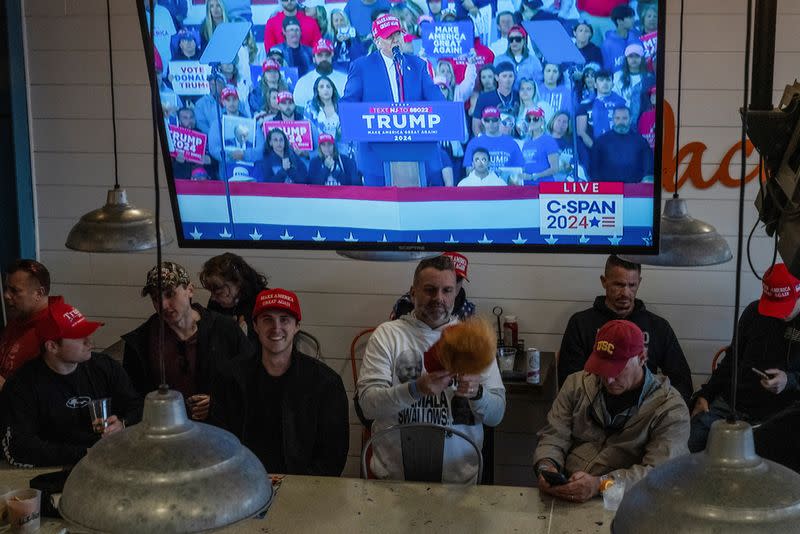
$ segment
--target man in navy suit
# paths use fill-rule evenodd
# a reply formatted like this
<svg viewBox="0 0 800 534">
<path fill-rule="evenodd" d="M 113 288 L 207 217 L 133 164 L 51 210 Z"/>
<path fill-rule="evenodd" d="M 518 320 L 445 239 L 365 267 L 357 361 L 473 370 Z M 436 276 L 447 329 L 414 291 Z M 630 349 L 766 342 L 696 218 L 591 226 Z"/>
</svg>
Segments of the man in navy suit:
<svg viewBox="0 0 800 534">
<path fill-rule="evenodd" d="M 372 24 L 373 39 L 378 50 L 351 63 L 342 101 L 349 102 L 372 102 L 381 103 L 444 100 L 442 92 L 434 83 L 427 69 L 427 64 L 419 58 L 408 54 L 399 54 L 396 62 L 393 52 L 394 47 L 402 47 L 403 33 L 399 18 L 386 14 L 378 17 Z M 364 175 L 364 185 L 385 185 L 383 160 L 372 151 L 369 143 L 358 143 L 356 156 L 357 164 Z"/>
</svg>

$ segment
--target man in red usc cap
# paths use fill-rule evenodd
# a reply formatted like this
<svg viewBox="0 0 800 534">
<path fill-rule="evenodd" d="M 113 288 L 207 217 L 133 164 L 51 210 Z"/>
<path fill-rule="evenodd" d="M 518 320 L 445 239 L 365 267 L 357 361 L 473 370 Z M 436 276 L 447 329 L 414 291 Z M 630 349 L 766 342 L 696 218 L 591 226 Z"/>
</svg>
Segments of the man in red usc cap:
<svg viewBox="0 0 800 534">
<path fill-rule="evenodd" d="M 763 423 L 800 400 L 800 284 L 800 280 L 791 274 L 784 264 L 775 264 L 763 274 L 761 298 L 749 304 L 739 318 L 738 364 L 740 371 L 738 376 L 736 413 L 738 417 L 752 424 Z M 711 424 L 718 419 L 725 418 L 732 412 L 729 404 L 732 380 L 732 359 L 729 346 L 726 355 L 717 366 L 708 382 L 702 386 L 695 396 L 692 412 L 692 429 L 689 447 L 692 452 L 704 450 Z"/>
<path fill-rule="evenodd" d="M 5 411 L 8 425 L 2 444 L 7 461 L 16 466 L 41 466 L 72 465 L 82 458 L 90 447 L 100 439 L 123 429 L 125 424 L 135 424 L 142 418 L 142 398 L 133 387 L 121 365 L 103 353 L 92 353 L 93 345 L 89 337 L 103 324 L 86 319 L 77 309 L 61 300 L 56 300 L 46 310 L 46 316 L 36 323 L 36 333 L 40 343 L 40 357 L 27 362 L 7 383 L 4 392 Z M 95 433 L 88 405 L 91 400 L 109 398 L 109 410 L 102 433 Z"/>
<path fill-rule="evenodd" d="M 636 297 L 642 280 L 641 265 L 623 260 L 614 254 L 606 259 L 604 271 L 599 278 L 605 294 L 596 297 L 592 306 L 571 316 L 566 326 L 559 352 L 558 367 L 559 384 L 563 384 L 569 375 L 583 368 L 592 349 L 597 330 L 612 319 L 625 319 L 637 325 L 643 331 L 648 352 L 647 365 L 651 372 L 665 375 L 688 403 L 693 393 L 693 387 L 690 369 L 674 331 L 666 320 L 647 309 L 644 302 Z"/>
<path fill-rule="evenodd" d="M 654 467 L 670 459 L 687 453 L 687 441 L 689 434 L 689 415 L 686 405 L 678 391 L 670 385 L 669 379 L 652 373 L 645 365 L 647 357 L 643 333 L 633 322 L 613 319 L 601 327 L 596 336 L 592 351 L 584 370 L 571 374 L 564 383 L 548 415 L 548 424 L 538 432 L 539 440 L 534 456 L 534 465 L 539 475 L 538 486 L 541 491 L 562 499 L 577 502 L 585 502 L 599 493 L 606 480 L 624 481 L 627 489 L 640 480 Z M 548 483 L 544 471 L 564 474 L 568 481 L 560 485 Z"/>
<path fill-rule="evenodd" d="M 447 371 L 427 365 L 425 355 L 440 338 L 444 329 L 459 322 L 453 311 L 458 286 L 456 266 L 463 267 L 466 276 L 466 259 L 457 254 L 455 266 L 451 254 L 423 259 L 416 267 L 409 296 L 414 305 L 412 312 L 378 326 L 369 338 L 359 374 L 355 410 L 365 425 L 369 419 L 372 431 L 377 432 L 390 426 L 410 422 L 435 422 L 464 432 L 481 448 L 483 443 L 483 425 L 496 426 L 502 419 L 505 409 L 505 390 L 495 361 L 479 374 L 459 374 L 457 385 L 450 386 L 456 376 Z M 464 441 L 456 441 L 445 448 L 441 481 L 451 483 L 466 483 L 477 479 L 478 464 L 473 449 Z M 371 468 L 376 477 L 384 479 L 401 479 L 405 476 L 401 452 L 384 441 L 374 444 Z"/>
<path fill-rule="evenodd" d="M 467 277 L 468 261 L 467 257 L 457 252 L 445 252 L 443 256 L 448 257 L 451 261 L 456 274 L 456 283 L 457 293 L 453 307 L 453 315 L 457 316 L 460 320 L 464 320 L 474 315 L 476 309 L 475 304 L 467 300 L 466 294 L 463 285 L 464 280 L 469 281 Z M 402 316 L 412 312 L 414 309 L 414 304 L 409 291 L 400 297 L 396 302 L 390 314 L 390 320 L 398 319 Z"/>
<path fill-rule="evenodd" d="M 418 57 L 402 52 L 404 31 L 398 18 L 389 14 L 381 14 L 372 23 L 372 37 L 377 50 L 368 55 L 360 57 L 351 63 L 342 102 L 374 102 L 378 103 L 432 101 L 441 101 L 445 99 L 440 89 L 435 85 L 427 67 L 427 63 Z M 386 184 L 384 173 L 383 158 L 371 150 L 370 143 L 359 143 L 357 151 L 357 166 L 364 174 L 364 185 L 373 186 L 382 186 Z"/>
<path fill-rule="evenodd" d="M 60 296 L 50 297 L 50 275 L 48 269 L 38 261 L 29 259 L 20 259 L 15 261 L 7 268 L 3 296 L 8 322 L 0 335 L 0 390 L 8 378 L 26 362 L 34 358 L 39 354 L 41 346 L 35 331 L 36 324 L 47 316 L 47 308 L 49 303 L 62 300 Z"/>
<path fill-rule="evenodd" d="M 320 77 L 326 77 L 336 91 L 336 96 L 339 97 L 343 94 L 347 80 L 347 75 L 342 72 L 334 70 L 332 60 L 334 50 L 333 45 L 328 39 L 321 39 L 313 46 L 313 60 L 315 68 L 298 79 L 293 91 L 295 104 L 304 110 L 307 103 L 314 98 L 314 88 L 317 81 Z"/>
<path fill-rule="evenodd" d="M 253 357 L 255 349 L 235 320 L 193 302 L 194 288 L 187 270 L 176 262 L 164 261 L 160 265 L 161 281 L 161 309 L 159 317 L 159 294 L 158 289 L 159 267 L 155 266 L 148 271 L 140 296 L 149 298 L 156 312 L 141 325 L 123 336 L 120 350 L 123 354 L 123 365 L 135 387 L 143 396 L 159 387 L 162 382 L 160 371 L 160 324 L 164 330 L 163 355 L 167 386 L 183 394 L 187 404 L 189 416 L 196 420 L 205 420 L 213 400 L 210 395 L 221 368 L 236 358 Z"/>
<path fill-rule="evenodd" d="M 262 291 L 257 295 L 253 310 L 253 327 L 259 339 L 260 357 L 236 361 L 223 375 L 214 393 L 210 421 L 232 432 L 259 457 L 269 473 L 339 476 L 344 468 L 349 446 L 348 402 L 341 376 L 320 361 L 303 353 L 295 346 L 296 336 L 300 330 L 301 310 L 298 296 L 293 292 L 279 287 Z"/>
</svg>

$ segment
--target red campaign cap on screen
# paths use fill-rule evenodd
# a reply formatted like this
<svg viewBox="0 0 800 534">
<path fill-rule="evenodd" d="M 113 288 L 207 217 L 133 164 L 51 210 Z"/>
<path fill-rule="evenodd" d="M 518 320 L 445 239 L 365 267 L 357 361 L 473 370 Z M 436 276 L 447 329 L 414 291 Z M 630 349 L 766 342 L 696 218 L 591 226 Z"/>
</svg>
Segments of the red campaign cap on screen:
<svg viewBox="0 0 800 534">
<path fill-rule="evenodd" d="M 318 142 L 319 144 L 326 143 L 331 143 L 331 144 L 335 143 L 335 139 L 333 136 L 329 134 L 324 133 L 319 135 Z"/>
<path fill-rule="evenodd" d="M 282 91 L 277 94 L 277 103 L 282 103 L 290 101 L 293 101 L 293 96 L 291 92 L 287 91 Z"/>
<path fill-rule="evenodd" d="M 658 88 L 654 85 L 648 89 L 648 94 L 652 94 L 656 93 L 657 89 Z"/>
<path fill-rule="evenodd" d="M 800 281 L 790 273 L 784 264 L 779 263 L 767 270 L 762 278 L 762 294 L 758 306 L 758 312 L 763 315 L 780 319 L 784 319 L 790 315 L 800 295 Z"/>
<path fill-rule="evenodd" d="M 529 109 L 526 113 L 526 117 L 536 117 L 540 118 L 544 117 L 544 110 L 540 107 L 536 107 Z"/>
<path fill-rule="evenodd" d="M 392 15 L 387 14 L 379 15 L 372 24 L 372 32 L 373 38 L 381 38 L 385 39 L 398 31 L 402 32 L 402 27 L 398 18 Z"/>
<path fill-rule="evenodd" d="M 160 54 L 156 48 L 154 51 L 154 62 L 155 70 L 158 71 L 163 71 L 163 61 Z"/>
<path fill-rule="evenodd" d="M 281 67 L 278 62 L 272 59 L 268 59 L 263 62 L 262 67 L 262 73 L 266 73 L 268 71 L 279 71 Z"/>
<path fill-rule="evenodd" d="M 223 101 L 228 99 L 229 98 L 234 97 L 238 99 L 239 97 L 238 93 L 235 88 L 229 87 L 225 87 L 221 92 L 221 98 Z"/>
<path fill-rule="evenodd" d="M 488 106 L 483 109 L 481 117 L 484 118 L 500 118 L 500 113 L 498 108 L 493 106 Z"/>
<path fill-rule="evenodd" d="M 79 310 L 62 301 L 56 301 L 49 304 L 47 317 L 36 323 L 36 334 L 41 342 L 65 339 L 80 339 L 88 337 L 105 323 L 87 320 Z"/>
<path fill-rule="evenodd" d="M 446 252 L 442 255 L 449 257 L 453 264 L 456 275 L 468 281 L 467 273 L 468 265 L 468 261 L 467 257 L 457 252 Z"/>
<path fill-rule="evenodd" d="M 292 314 L 299 322 L 301 319 L 301 311 L 298 297 L 294 292 L 280 288 L 275 288 L 262 291 L 257 296 L 252 315 L 253 319 L 257 318 L 263 311 L 273 309 L 280 310 L 284 310 Z"/>
<path fill-rule="evenodd" d="M 314 45 L 313 50 L 313 54 L 317 54 L 326 52 L 329 53 L 333 53 L 333 45 L 329 40 L 325 39 L 319 39 Z"/>
<path fill-rule="evenodd" d="M 519 25 L 515 25 L 510 28 L 508 33 L 509 35 L 513 32 L 515 31 L 520 32 L 523 38 L 527 38 L 528 35 L 526 30 L 525 30 L 523 26 Z"/>
<path fill-rule="evenodd" d="M 587 360 L 583 370 L 587 372 L 609 378 L 614 378 L 619 375 L 626 365 L 629 359 L 642 354 L 644 350 L 644 335 L 637 325 L 629 321 L 621 320 L 612 320 L 601 327 L 596 336 L 593 351 Z"/>
</svg>

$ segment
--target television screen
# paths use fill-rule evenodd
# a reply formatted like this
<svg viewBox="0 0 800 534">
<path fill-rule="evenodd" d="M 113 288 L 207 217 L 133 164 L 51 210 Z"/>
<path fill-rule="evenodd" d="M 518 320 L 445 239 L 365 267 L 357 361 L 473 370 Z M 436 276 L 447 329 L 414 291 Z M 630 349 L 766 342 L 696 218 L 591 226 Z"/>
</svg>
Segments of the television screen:
<svg viewBox="0 0 800 534">
<path fill-rule="evenodd" d="M 401 250 L 450 250 L 541 252 L 656 253 L 658 245 L 663 87 L 664 1 L 613 2 L 528 0 L 473 0 L 468 10 L 461 1 L 379 0 L 368 6 L 359 1 L 308 0 L 301 6 L 294 0 L 196 0 L 160 1 L 139 0 L 143 40 L 160 95 L 160 130 L 177 233 L 181 246 Z M 155 39 L 149 36 L 151 12 Z"/>
</svg>

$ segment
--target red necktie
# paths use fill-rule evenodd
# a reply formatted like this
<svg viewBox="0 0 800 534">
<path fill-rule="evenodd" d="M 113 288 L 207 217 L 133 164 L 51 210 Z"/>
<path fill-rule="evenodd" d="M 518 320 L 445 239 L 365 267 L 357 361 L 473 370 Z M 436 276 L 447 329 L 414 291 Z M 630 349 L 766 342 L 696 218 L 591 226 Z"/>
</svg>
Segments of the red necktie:
<svg viewBox="0 0 800 534">
<path fill-rule="evenodd" d="M 401 65 L 397 62 L 394 62 L 398 87 L 398 94 L 400 103 L 405 101 L 404 95 L 403 76 Z"/>
</svg>

